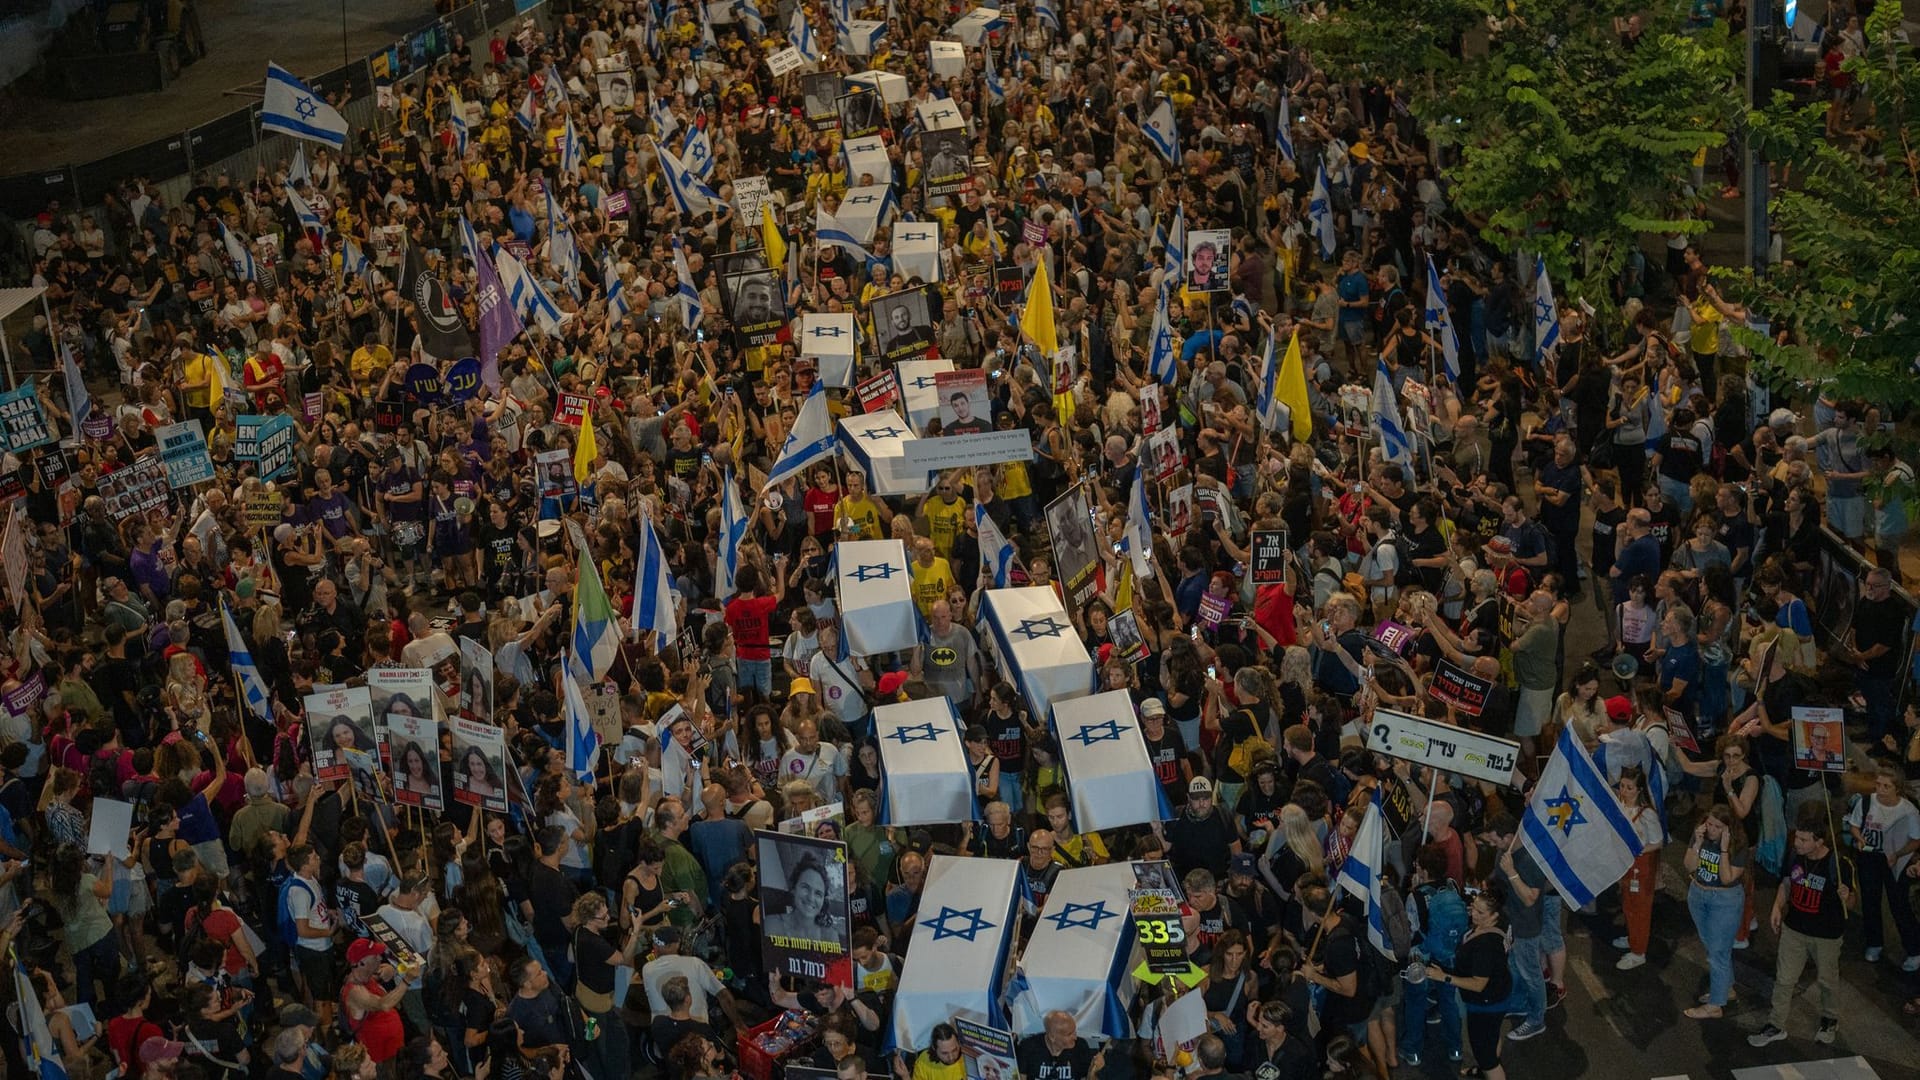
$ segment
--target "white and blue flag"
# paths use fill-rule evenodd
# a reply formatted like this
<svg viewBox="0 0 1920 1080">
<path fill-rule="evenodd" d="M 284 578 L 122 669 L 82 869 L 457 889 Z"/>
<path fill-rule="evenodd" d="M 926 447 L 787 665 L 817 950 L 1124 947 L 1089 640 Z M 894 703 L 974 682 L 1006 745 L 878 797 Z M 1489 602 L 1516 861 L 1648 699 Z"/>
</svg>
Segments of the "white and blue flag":
<svg viewBox="0 0 1920 1080">
<path fill-rule="evenodd" d="M 690 216 L 707 211 L 721 201 L 715 191 L 691 173 L 681 161 L 662 144 L 656 143 L 663 174 L 678 212 Z"/>
<path fill-rule="evenodd" d="M 36 984 L 23 965 L 16 960 L 12 964 L 14 984 L 19 1013 L 17 1026 L 21 1034 L 21 1047 L 27 1066 L 28 1080 L 67 1080 L 69 1073 L 64 1064 L 61 1048 L 50 1030 Z"/>
<path fill-rule="evenodd" d="M 628 299 L 625 282 L 619 275 L 617 261 L 610 250 L 602 263 L 602 278 L 606 301 L 607 318 L 609 323 L 616 322 L 626 317 L 631 312 L 631 305 Z"/>
<path fill-rule="evenodd" d="M 1535 294 L 1532 311 L 1535 345 L 1534 357 L 1536 364 L 1544 363 L 1558 347 L 1560 330 L 1558 308 L 1544 260 L 1536 257 Z"/>
<path fill-rule="evenodd" d="M 260 118 L 262 131 L 280 133 L 303 139 L 325 143 L 343 150 L 350 127 L 342 115 L 305 84 L 277 64 L 269 62 L 264 85 L 264 93 Z"/>
<path fill-rule="evenodd" d="M 1178 281 L 1183 271 L 1187 242 L 1187 228 L 1183 204 L 1177 204 L 1174 216 L 1165 236 L 1166 266 L 1166 275 Z"/>
<path fill-rule="evenodd" d="M 1367 940 L 1388 959 L 1394 959 L 1393 946 L 1387 932 L 1385 911 L 1383 906 L 1381 873 L 1384 863 L 1384 837 L 1378 787 L 1376 789 L 1348 854 L 1337 875 L 1335 886 L 1364 901 Z"/>
<path fill-rule="evenodd" d="M 797 6 L 793 11 L 788 30 L 788 38 L 791 44 L 808 63 L 816 63 L 821 60 L 822 54 L 811 24 L 806 15 L 804 8 Z"/>
<path fill-rule="evenodd" d="M 731 467 L 724 471 L 721 504 L 720 529 L 715 584 L 716 598 L 723 602 L 738 591 L 736 583 L 741 560 L 741 548 L 748 526 L 748 520 L 742 509 L 738 490 Z"/>
<path fill-rule="evenodd" d="M 82 372 L 75 360 L 70 346 L 64 343 L 61 347 L 63 377 L 70 417 L 74 435 L 79 436 L 91 411 L 92 403 Z"/>
<path fill-rule="evenodd" d="M 1608 887 L 1616 884 L 1644 847 L 1623 805 L 1570 726 L 1563 729 L 1553 755 L 1534 788 L 1520 826 L 1520 841 L 1569 905 L 1585 906 Z"/>
<path fill-rule="evenodd" d="M 537 129 L 539 118 L 539 109 L 534 92 L 529 90 L 520 106 L 513 115 L 515 120 L 530 134 L 535 133 Z"/>
<path fill-rule="evenodd" d="M 1458 340 L 1437 268 L 1430 253 L 1427 257 L 1428 280 L 1426 305 L 1424 315 L 1425 326 L 1439 341 L 1447 375 L 1450 381 L 1457 382 L 1460 374 Z"/>
<path fill-rule="evenodd" d="M 1136 466 L 1128 505 L 1126 525 L 1126 541 L 1135 576 L 1144 580 L 1154 577 L 1152 554 L 1153 535 L 1144 478 L 1146 469 Z"/>
<path fill-rule="evenodd" d="M 1260 392 L 1257 402 L 1257 416 L 1262 428 L 1271 431 L 1279 430 L 1280 414 L 1277 390 L 1280 361 L 1275 335 L 1270 331 L 1262 359 Z"/>
<path fill-rule="evenodd" d="M 988 512 L 985 504 L 976 502 L 974 512 L 978 533 L 978 544 L 981 558 L 991 570 L 995 588 L 1008 588 L 1011 584 L 1011 572 L 1016 559 L 1016 549 Z"/>
<path fill-rule="evenodd" d="M 1332 260 L 1337 249 L 1336 227 L 1331 205 L 1327 174 L 1323 163 L 1318 169 L 1309 202 L 1309 214 L 1311 229 L 1318 242 L 1321 261 L 1327 262 Z"/>
<path fill-rule="evenodd" d="M 657 139 L 667 139 L 678 128 L 680 121 L 673 111 L 670 104 L 663 95 L 654 94 L 649 110 L 649 116 L 655 128 Z"/>
<path fill-rule="evenodd" d="M 1034 14 L 1057 34 L 1062 32 L 1062 23 L 1054 0 L 1036 0 L 1034 7 Z"/>
<path fill-rule="evenodd" d="M 221 607 L 224 632 L 229 653 L 229 666 L 238 679 L 245 703 L 249 710 L 263 722 L 270 724 L 274 722 L 269 691 L 248 647 L 223 600 Z"/>
<path fill-rule="evenodd" d="M 309 166 L 305 156 L 303 146 L 297 146 L 295 154 L 289 166 L 287 180 L 292 182 L 312 184 Z"/>
<path fill-rule="evenodd" d="M 560 153 L 559 166 L 563 175 L 574 176 L 578 175 L 582 168 L 584 155 L 583 148 L 570 115 L 565 120 L 559 148 Z M 549 200 L 551 196 L 549 188 Z"/>
<path fill-rule="evenodd" d="M 659 634 L 659 648 L 671 643 L 678 637 L 677 614 L 674 603 L 673 579 L 663 546 L 653 527 L 651 514 L 642 514 L 640 544 L 633 605 L 633 629 L 639 633 L 653 632 Z"/>
<path fill-rule="evenodd" d="M 1003 104 L 1006 100 L 1006 93 L 996 64 L 990 55 L 984 71 L 985 84 L 989 97 L 990 102 L 994 104 Z"/>
<path fill-rule="evenodd" d="M 807 467 L 832 455 L 837 447 L 836 435 L 828 414 L 824 383 L 816 380 L 798 412 L 777 459 L 768 473 L 762 494 L 779 484 L 802 474 Z"/>
<path fill-rule="evenodd" d="M 1283 95 L 1280 105 L 1276 126 L 1276 141 L 1279 151 L 1286 162 L 1292 163 L 1296 161 L 1295 149 L 1291 136 L 1290 95 Z"/>
<path fill-rule="evenodd" d="M 301 229 L 307 232 L 324 233 L 324 223 L 320 216 L 297 191 L 290 181 L 283 185 L 286 198 L 297 219 Z"/>
<path fill-rule="evenodd" d="M 1171 98 L 1163 97 L 1142 124 L 1142 130 L 1153 149 L 1172 165 L 1181 165 L 1182 155 L 1174 107 Z"/>
<path fill-rule="evenodd" d="M 601 744 L 579 685 L 569 664 L 563 674 L 563 687 L 565 714 L 565 748 L 569 770 L 576 780 L 592 784 L 597 769 Z"/>
<path fill-rule="evenodd" d="M 1413 460 L 1411 445 L 1401 417 L 1393 384 L 1384 360 L 1379 358 L 1376 363 L 1376 371 L 1372 396 L 1372 423 L 1381 436 L 1383 453 L 1387 460 L 1411 469 Z"/>
<path fill-rule="evenodd" d="M 826 211 L 823 204 L 816 204 L 815 232 L 817 241 L 820 245 L 840 248 L 860 257 L 864 265 L 873 259 L 851 230 L 845 226 L 832 214 Z"/>
<path fill-rule="evenodd" d="M 698 327 L 704 317 L 704 310 L 698 290 L 689 267 L 681 240 L 677 235 L 671 239 L 676 279 L 676 298 L 680 309 L 683 328 L 691 333 Z"/>
<path fill-rule="evenodd" d="M 1170 283 L 1165 280 L 1157 291 L 1156 305 L 1149 340 L 1149 375 L 1164 385 L 1171 386 L 1176 382 L 1178 352 L 1174 343 L 1169 314 Z"/>
<path fill-rule="evenodd" d="M 218 221 L 222 243 L 236 273 L 246 280 L 260 281 L 260 271 L 253 255 L 247 245 L 231 233 L 223 221 Z"/>
<path fill-rule="evenodd" d="M 695 124 L 690 125 L 682 141 L 681 159 L 687 170 L 704 181 L 711 178 L 715 163 L 710 138 L 704 129 Z"/>
<path fill-rule="evenodd" d="M 470 138 L 470 132 L 462 104 L 455 98 L 449 113 L 449 127 L 454 140 L 454 146 L 457 156 L 464 159 L 468 150 Z"/>
<path fill-rule="evenodd" d="M 767 30 L 764 18 L 755 0 L 738 0 L 736 10 L 749 33 L 755 38 L 762 38 L 766 36 Z"/>
</svg>

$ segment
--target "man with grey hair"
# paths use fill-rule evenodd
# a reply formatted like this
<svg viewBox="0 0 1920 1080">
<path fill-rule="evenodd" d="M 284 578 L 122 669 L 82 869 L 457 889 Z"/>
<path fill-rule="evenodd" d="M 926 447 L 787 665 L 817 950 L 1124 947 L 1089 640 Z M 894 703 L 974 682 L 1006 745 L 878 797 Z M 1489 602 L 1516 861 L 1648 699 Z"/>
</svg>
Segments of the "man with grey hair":
<svg viewBox="0 0 1920 1080">
<path fill-rule="evenodd" d="M 1531 761 L 1535 753 L 1534 741 L 1551 715 L 1558 678 L 1556 661 L 1559 627 L 1552 615 L 1554 596 L 1549 590 L 1537 589 L 1522 603 L 1519 613 L 1527 624 L 1514 640 L 1511 649 L 1518 688 L 1513 734 L 1521 741 L 1521 761 Z"/>
<path fill-rule="evenodd" d="M 255 856 L 269 832 L 285 832 L 290 814 L 288 807 L 272 797 L 269 775 L 262 767 L 254 766 L 244 776 L 246 802 L 233 816 L 228 834 L 230 843 L 236 852 L 249 859 Z"/>
</svg>

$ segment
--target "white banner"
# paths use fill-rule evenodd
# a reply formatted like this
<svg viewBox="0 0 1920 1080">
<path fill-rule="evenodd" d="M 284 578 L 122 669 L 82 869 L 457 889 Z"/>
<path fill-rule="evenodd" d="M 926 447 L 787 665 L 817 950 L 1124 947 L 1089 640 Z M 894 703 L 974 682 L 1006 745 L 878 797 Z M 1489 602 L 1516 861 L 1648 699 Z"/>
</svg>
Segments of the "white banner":
<svg viewBox="0 0 1920 1080">
<path fill-rule="evenodd" d="M 906 443 L 903 448 L 904 463 L 909 468 L 936 471 L 954 468 L 983 466 L 1012 461 L 1029 462 L 1034 457 L 1030 432 L 1023 428 L 1010 430 L 919 439 Z"/>
<path fill-rule="evenodd" d="M 892 230 L 892 244 L 895 269 L 909 280 L 917 276 L 923 281 L 931 283 L 941 281 L 940 238 L 940 226 L 938 220 L 909 222 L 896 220 Z"/>
<path fill-rule="evenodd" d="M 850 655 L 866 656 L 912 648 L 919 642 L 919 624 L 912 596 L 908 557 L 904 542 L 897 539 L 856 541 L 842 540 L 835 548 L 842 629 Z"/>
<path fill-rule="evenodd" d="M 1382 708 L 1376 708 L 1368 732 L 1368 748 L 1383 754 L 1505 786 L 1512 786 L 1513 774 L 1518 760 L 1519 744 L 1515 741 L 1488 735 Z"/>
<path fill-rule="evenodd" d="M 735 178 L 733 182 L 734 201 L 738 219 L 751 234 L 758 235 L 762 220 L 761 208 L 772 201 L 769 179 L 764 175 Z"/>
</svg>

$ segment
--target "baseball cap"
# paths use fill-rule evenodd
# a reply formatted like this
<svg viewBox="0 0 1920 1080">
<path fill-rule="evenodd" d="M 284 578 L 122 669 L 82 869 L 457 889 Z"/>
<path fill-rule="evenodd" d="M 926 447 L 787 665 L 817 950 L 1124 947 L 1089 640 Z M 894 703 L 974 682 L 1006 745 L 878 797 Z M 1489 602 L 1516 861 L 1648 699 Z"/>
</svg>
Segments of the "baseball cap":
<svg viewBox="0 0 1920 1080">
<path fill-rule="evenodd" d="M 1632 716 L 1632 705 L 1628 698 L 1622 695 L 1617 695 L 1607 699 L 1605 703 L 1606 712 L 1611 720 L 1617 723 L 1623 723 L 1629 721 Z"/>
<path fill-rule="evenodd" d="M 1202 776 L 1193 778 L 1188 785 L 1188 792 L 1189 796 L 1198 795 L 1213 795 L 1213 785 L 1208 778 Z"/>
<path fill-rule="evenodd" d="M 1154 716 L 1164 717 L 1166 712 L 1164 701 L 1158 698 L 1148 698 L 1140 704 L 1140 712 L 1143 717 Z"/>
<path fill-rule="evenodd" d="M 1785 408 L 1776 408 L 1768 415 L 1768 425 L 1775 427 L 1792 427 L 1797 423 L 1798 417 L 1792 410 Z"/>
<path fill-rule="evenodd" d="M 883 697 L 890 697 L 899 693 L 901 688 L 909 678 L 908 673 L 901 671 L 885 673 L 877 681 L 877 694 Z"/>
<path fill-rule="evenodd" d="M 1243 852 L 1230 856 L 1230 874 L 1248 876 L 1257 876 L 1257 858 L 1253 853 Z"/>
<path fill-rule="evenodd" d="M 150 1064 L 161 1061 L 174 1060 L 181 1057 L 185 1048 L 184 1043 L 155 1035 L 147 1038 L 141 1043 L 138 1056 L 142 1065 Z"/>
<path fill-rule="evenodd" d="M 371 957 L 383 956 L 387 950 L 384 944 L 366 938 L 362 938 L 352 942 L 347 951 L 347 960 L 350 965 L 356 965 Z"/>
</svg>

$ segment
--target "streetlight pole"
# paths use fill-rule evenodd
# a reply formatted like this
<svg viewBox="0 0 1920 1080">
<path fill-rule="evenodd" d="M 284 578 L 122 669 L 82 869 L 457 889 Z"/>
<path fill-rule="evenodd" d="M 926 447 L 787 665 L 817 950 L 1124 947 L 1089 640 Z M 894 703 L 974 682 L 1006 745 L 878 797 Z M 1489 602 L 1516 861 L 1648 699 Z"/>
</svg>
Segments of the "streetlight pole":
<svg viewBox="0 0 1920 1080">
<path fill-rule="evenodd" d="M 1774 0 L 1751 0 L 1747 37 L 1747 104 L 1750 109 L 1762 109 L 1768 105 L 1777 82 L 1781 32 L 1777 26 Z M 1744 144 L 1746 180 L 1745 256 L 1747 267 L 1764 274 L 1770 252 L 1769 201 L 1769 165 L 1750 134 Z"/>
</svg>

